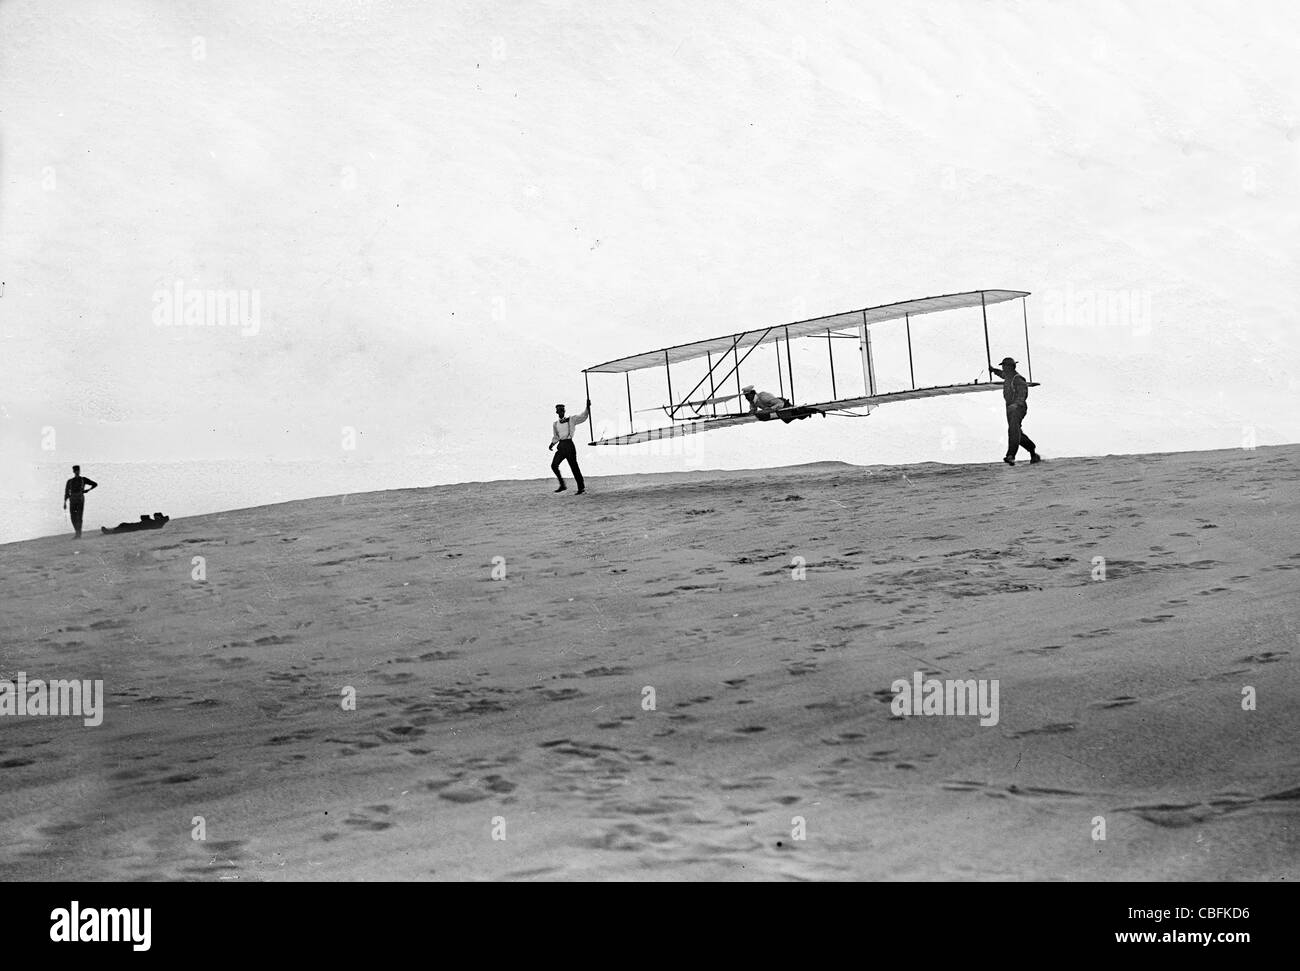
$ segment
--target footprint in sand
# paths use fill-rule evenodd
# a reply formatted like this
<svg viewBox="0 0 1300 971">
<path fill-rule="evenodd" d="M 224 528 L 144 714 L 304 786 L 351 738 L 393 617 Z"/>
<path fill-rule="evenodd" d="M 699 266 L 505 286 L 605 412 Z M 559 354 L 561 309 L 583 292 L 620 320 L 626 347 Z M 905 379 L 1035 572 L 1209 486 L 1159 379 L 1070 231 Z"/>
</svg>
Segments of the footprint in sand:
<svg viewBox="0 0 1300 971">
<path fill-rule="evenodd" d="M 681 703 L 678 707 L 683 708 L 698 704 L 703 704 L 713 700 L 713 696 L 699 696 Z"/>
<path fill-rule="evenodd" d="M 1026 737 L 1042 735 L 1054 735 L 1067 733 L 1077 729 L 1077 723 L 1051 723 L 1040 727 L 1012 733 L 1007 737 L 1015 739 Z"/>
<path fill-rule="evenodd" d="M 566 700 L 575 698 L 582 697 L 582 692 L 575 688 L 556 688 L 543 690 L 543 696 L 549 700 L 554 701 Z"/>
<path fill-rule="evenodd" d="M 183 784 L 198 781 L 208 777 L 192 774 L 178 773 L 164 778 L 160 780 L 163 784 L 174 785 Z"/>
<path fill-rule="evenodd" d="M 361 831 L 376 832 L 386 830 L 394 825 L 391 821 L 381 818 L 391 813 L 393 807 L 386 805 L 374 805 L 358 810 L 353 810 L 344 821 L 344 825 L 349 826 Z"/>
<path fill-rule="evenodd" d="M 1005 791 L 1010 795 L 1035 798 L 1059 796 L 1078 798 L 1086 797 L 1086 793 L 1069 790 L 1031 786 L 1021 787 L 1013 783 L 1007 786 Z"/>
<path fill-rule="evenodd" d="M 1142 819 L 1162 828 L 1182 828 L 1202 823 L 1220 814 L 1222 810 L 1202 803 L 1190 804 L 1158 804 L 1147 806 L 1121 807 L 1118 812 L 1130 812 Z"/>
<path fill-rule="evenodd" d="M 838 711 L 856 707 L 852 703 L 845 701 L 832 701 L 825 701 L 815 702 L 804 706 L 805 710 L 822 711 Z M 888 700 L 892 700 L 893 695 L 892 692 L 885 692 L 888 696 Z M 880 691 L 875 694 L 879 695 Z"/>
<path fill-rule="evenodd" d="M 636 720 L 636 716 L 630 715 L 622 715 L 617 720 L 600 723 L 595 726 L 600 729 L 616 729 L 624 727 L 626 723 Z"/>
<path fill-rule="evenodd" d="M 583 671 L 581 676 L 590 678 L 625 675 L 630 673 L 630 669 L 620 666 L 602 666 Z"/>
<path fill-rule="evenodd" d="M 1052 653 L 1061 649 L 1062 645 L 1047 645 L 1042 647 L 1025 649 L 1020 650 L 1014 653 L 1023 654 L 1030 654 L 1038 656 L 1050 656 Z M 943 659 L 948 655 L 938 656 L 939 661 Z"/>
<path fill-rule="evenodd" d="M 494 795 L 507 795 L 517 788 L 516 784 L 497 774 L 493 774 L 469 783 L 461 781 L 454 785 L 441 789 L 438 793 L 439 798 L 456 803 L 471 803 L 489 799 Z"/>
<path fill-rule="evenodd" d="M 272 646 L 291 643 L 295 640 L 291 635 L 270 635 L 255 639 L 254 644 L 258 646 Z"/>
<path fill-rule="evenodd" d="M 201 853 L 206 858 L 204 862 L 183 867 L 181 872 L 186 874 L 216 876 L 221 880 L 237 879 L 237 874 L 241 867 L 241 861 L 244 855 L 243 850 L 246 840 L 222 840 L 210 842 L 197 842 L 193 844 L 196 852 Z"/>
<path fill-rule="evenodd" d="M 1243 658 L 1237 659 L 1237 663 L 1242 663 L 1261 664 L 1278 662 L 1288 655 L 1289 651 L 1264 651 L 1257 654 L 1249 655 Z"/>
<path fill-rule="evenodd" d="M 859 743 L 867 737 L 863 733 L 845 732 L 838 735 L 832 738 L 824 738 L 820 740 L 823 744 L 833 746 L 846 745 Z"/>
<path fill-rule="evenodd" d="M 987 788 L 987 784 L 979 781 L 963 780 L 953 780 L 942 784 L 941 788 L 947 791 L 962 792 L 969 792 L 982 791 Z"/>
<path fill-rule="evenodd" d="M 649 845 L 669 843 L 674 841 L 674 837 L 666 831 L 647 828 L 637 823 L 628 823 L 618 824 L 599 836 L 585 838 L 579 841 L 579 845 L 587 849 L 629 851 L 636 851 L 644 849 Z"/>
<path fill-rule="evenodd" d="M 1110 709 L 1126 707 L 1138 703 L 1138 699 L 1130 696 L 1119 696 L 1103 701 L 1093 702 L 1090 707 L 1105 709 Z"/>
</svg>

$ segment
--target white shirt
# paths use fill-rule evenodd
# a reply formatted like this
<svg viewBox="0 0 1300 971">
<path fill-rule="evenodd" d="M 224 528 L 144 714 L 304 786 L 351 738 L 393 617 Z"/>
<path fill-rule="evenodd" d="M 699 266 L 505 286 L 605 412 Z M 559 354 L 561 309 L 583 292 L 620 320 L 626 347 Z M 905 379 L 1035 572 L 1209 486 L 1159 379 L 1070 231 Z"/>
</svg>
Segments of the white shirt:
<svg viewBox="0 0 1300 971">
<path fill-rule="evenodd" d="M 785 407 L 788 403 L 785 399 L 764 391 L 756 392 L 754 404 L 757 410 L 773 410 L 778 408 Z"/>
<path fill-rule="evenodd" d="M 589 411 L 585 410 L 576 416 L 568 416 L 564 421 L 558 420 L 553 423 L 553 433 L 552 446 L 563 440 L 571 440 L 573 428 L 587 420 L 589 416 Z"/>
</svg>

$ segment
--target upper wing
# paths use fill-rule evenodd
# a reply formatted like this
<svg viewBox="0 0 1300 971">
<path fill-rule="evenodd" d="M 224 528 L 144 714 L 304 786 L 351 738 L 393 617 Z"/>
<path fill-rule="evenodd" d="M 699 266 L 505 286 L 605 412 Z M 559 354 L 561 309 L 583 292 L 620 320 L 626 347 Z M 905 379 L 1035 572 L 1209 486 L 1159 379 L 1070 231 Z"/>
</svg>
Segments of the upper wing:
<svg viewBox="0 0 1300 971">
<path fill-rule="evenodd" d="M 766 339 L 787 336 L 792 338 L 819 335 L 839 328 L 856 327 L 864 322 L 868 325 L 884 321 L 942 311 L 989 305 L 1026 296 L 1027 292 L 1004 290 L 985 290 L 923 298 L 835 314 L 787 324 L 782 324 L 640 353 L 587 368 L 586 372 L 619 373 L 702 358 L 709 354 L 722 355 L 735 351 L 740 356 Z"/>
</svg>

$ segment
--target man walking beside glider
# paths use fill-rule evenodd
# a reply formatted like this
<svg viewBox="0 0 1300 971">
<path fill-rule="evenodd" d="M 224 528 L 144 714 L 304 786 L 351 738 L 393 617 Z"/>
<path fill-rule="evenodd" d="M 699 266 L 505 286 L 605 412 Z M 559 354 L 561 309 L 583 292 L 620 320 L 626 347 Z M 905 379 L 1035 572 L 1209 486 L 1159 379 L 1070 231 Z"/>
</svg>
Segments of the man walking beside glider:
<svg viewBox="0 0 1300 971">
<path fill-rule="evenodd" d="M 75 538 L 81 538 L 84 509 L 84 495 L 97 487 L 97 483 L 81 475 L 79 465 L 74 465 L 72 469 L 75 475 L 65 483 L 64 508 L 69 510 L 71 521 L 75 531 Z"/>
<path fill-rule="evenodd" d="M 1031 464 L 1040 462 L 1041 458 L 1037 453 L 1035 443 L 1022 431 L 1022 423 L 1027 412 L 1028 383 L 1025 378 L 1016 371 L 1016 360 L 1006 356 L 1001 362 L 1001 368 L 990 368 L 991 372 L 1005 380 L 1003 389 L 1008 425 L 1008 449 L 1003 461 L 1013 467 L 1020 448 L 1024 448 L 1029 452 Z"/>
<path fill-rule="evenodd" d="M 576 495 L 582 495 L 585 491 L 584 479 L 578 464 L 576 449 L 573 439 L 573 431 L 576 426 L 588 420 L 591 402 L 588 398 L 586 402 L 586 409 L 577 416 L 566 417 L 566 406 L 560 403 L 555 406 L 557 419 L 553 424 L 553 438 L 548 450 L 555 449 L 556 453 L 551 464 L 551 468 L 559 483 L 556 493 L 566 491 L 567 487 L 560 471 L 561 461 L 567 461 L 577 486 Z"/>
</svg>

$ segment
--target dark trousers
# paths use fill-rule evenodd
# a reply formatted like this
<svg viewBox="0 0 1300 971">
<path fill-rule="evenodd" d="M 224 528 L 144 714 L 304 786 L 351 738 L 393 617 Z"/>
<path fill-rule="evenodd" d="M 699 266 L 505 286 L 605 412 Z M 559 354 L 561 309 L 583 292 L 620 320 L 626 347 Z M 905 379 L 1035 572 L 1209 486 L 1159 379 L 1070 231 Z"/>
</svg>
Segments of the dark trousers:
<svg viewBox="0 0 1300 971">
<path fill-rule="evenodd" d="M 80 537 L 82 531 L 82 527 L 84 510 L 84 501 L 69 500 L 69 509 L 71 520 L 76 536 Z"/>
<path fill-rule="evenodd" d="M 564 481 L 560 471 L 560 463 L 567 460 L 578 489 L 584 489 L 584 480 L 578 464 L 575 445 L 571 439 L 558 441 L 551 465 L 551 469 L 563 486 Z"/>
<path fill-rule="evenodd" d="M 1017 456 L 1019 448 L 1024 447 L 1032 456 L 1036 451 L 1036 447 L 1032 440 L 1022 431 L 1022 423 L 1027 412 L 1027 405 L 1008 405 L 1006 410 L 1008 426 L 1008 449 L 1005 457 L 1013 459 Z"/>
<path fill-rule="evenodd" d="M 769 410 L 761 410 L 756 413 L 758 420 L 763 421 L 778 417 L 785 423 L 791 423 L 796 418 L 778 414 L 778 411 L 791 408 L 793 403 L 783 397 L 779 398 L 780 404 L 775 406 Z"/>
</svg>

